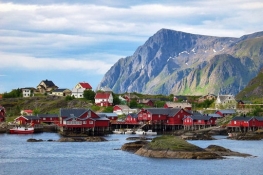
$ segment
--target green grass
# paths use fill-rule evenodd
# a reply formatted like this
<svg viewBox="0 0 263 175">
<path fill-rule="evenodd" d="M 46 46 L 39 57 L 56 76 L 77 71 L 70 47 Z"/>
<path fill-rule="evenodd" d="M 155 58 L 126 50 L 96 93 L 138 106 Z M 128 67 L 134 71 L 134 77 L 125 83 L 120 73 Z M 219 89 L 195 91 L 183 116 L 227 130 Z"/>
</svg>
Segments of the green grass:
<svg viewBox="0 0 263 175">
<path fill-rule="evenodd" d="M 166 136 L 162 136 L 154 138 L 146 147 L 149 149 L 154 150 L 163 150 L 180 151 L 199 151 L 203 150 L 201 148 L 189 143 L 186 141 L 178 137 L 174 136 L 170 136 L 164 135 Z"/>
</svg>

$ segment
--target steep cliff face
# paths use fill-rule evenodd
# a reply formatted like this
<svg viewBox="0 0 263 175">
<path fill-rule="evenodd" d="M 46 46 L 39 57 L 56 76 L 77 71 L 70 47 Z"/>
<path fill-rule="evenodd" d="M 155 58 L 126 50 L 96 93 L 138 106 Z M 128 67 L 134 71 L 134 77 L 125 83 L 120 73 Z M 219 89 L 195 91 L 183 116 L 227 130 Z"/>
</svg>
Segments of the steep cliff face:
<svg viewBox="0 0 263 175">
<path fill-rule="evenodd" d="M 240 38 L 217 37 L 191 34 L 172 30 L 162 29 L 151 37 L 141 46 L 135 51 L 133 55 L 119 60 L 105 75 L 98 87 L 98 88 L 106 86 L 111 87 L 115 93 L 134 92 L 156 94 L 184 94 L 201 95 L 209 93 L 228 93 L 235 94 L 245 87 L 249 80 L 256 75 L 263 64 L 263 37 L 263 32 L 244 36 Z"/>
</svg>

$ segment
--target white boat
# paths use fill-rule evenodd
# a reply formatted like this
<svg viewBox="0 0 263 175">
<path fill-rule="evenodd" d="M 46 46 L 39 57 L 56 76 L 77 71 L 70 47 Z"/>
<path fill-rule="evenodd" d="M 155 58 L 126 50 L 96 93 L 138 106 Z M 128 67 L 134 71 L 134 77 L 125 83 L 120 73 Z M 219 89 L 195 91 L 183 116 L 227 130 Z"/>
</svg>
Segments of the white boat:
<svg viewBox="0 0 263 175">
<path fill-rule="evenodd" d="M 149 130 L 145 132 L 145 135 L 157 135 L 157 132 L 153 132 L 152 130 Z"/>
<path fill-rule="evenodd" d="M 123 134 L 123 130 L 117 129 L 116 129 L 112 132 L 115 134 Z"/>
<path fill-rule="evenodd" d="M 145 135 L 145 131 L 144 131 L 141 129 L 137 129 L 135 132 L 135 134 L 141 135 Z"/>
<path fill-rule="evenodd" d="M 132 129 L 127 129 L 127 131 L 126 129 L 124 133 L 127 134 L 133 134 L 134 133 Z"/>
</svg>

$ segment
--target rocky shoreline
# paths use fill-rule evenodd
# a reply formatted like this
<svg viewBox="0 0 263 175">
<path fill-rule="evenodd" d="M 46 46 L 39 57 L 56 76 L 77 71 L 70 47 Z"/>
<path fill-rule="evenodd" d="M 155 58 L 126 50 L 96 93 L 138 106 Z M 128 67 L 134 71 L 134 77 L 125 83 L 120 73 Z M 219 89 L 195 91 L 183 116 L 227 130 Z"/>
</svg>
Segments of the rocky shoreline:
<svg viewBox="0 0 263 175">
<path fill-rule="evenodd" d="M 173 145 L 167 147 L 167 145 L 163 146 L 162 144 L 166 142 L 165 140 L 159 139 L 154 139 L 150 142 L 145 140 L 141 140 L 124 144 L 121 148 L 121 150 L 125 151 L 129 151 L 141 156 L 147 157 L 158 158 L 181 159 L 224 159 L 226 155 L 227 156 L 249 157 L 252 155 L 232 151 L 223 147 L 215 145 L 211 145 L 204 149 L 201 148 L 191 144 L 185 141 L 179 137 L 173 136 L 169 139 L 173 141 Z M 178 142 L 178 146 L 179 147 L 175 148 L 174 147 Z M 152 143 L 158 147 L 149 145 Z M 171 138 L 174 137 L 175 139 Z"/>
</svg>

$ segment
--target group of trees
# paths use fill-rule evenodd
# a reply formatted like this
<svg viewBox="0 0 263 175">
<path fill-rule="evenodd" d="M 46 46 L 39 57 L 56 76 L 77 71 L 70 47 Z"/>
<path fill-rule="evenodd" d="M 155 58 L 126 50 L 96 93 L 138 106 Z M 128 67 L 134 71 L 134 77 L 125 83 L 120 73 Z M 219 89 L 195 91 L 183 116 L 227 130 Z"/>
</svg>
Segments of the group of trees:
<svg viewBox="0 0 263 175">
<path fill-rule="evenodd" d="M 15 89 L 8 93 L 6 92 L 1 96 L 4 98 L 13 98 L 22 97 L 22 89 L 18 89 L 20 88 L 16 89 Z"/>
</svg>

